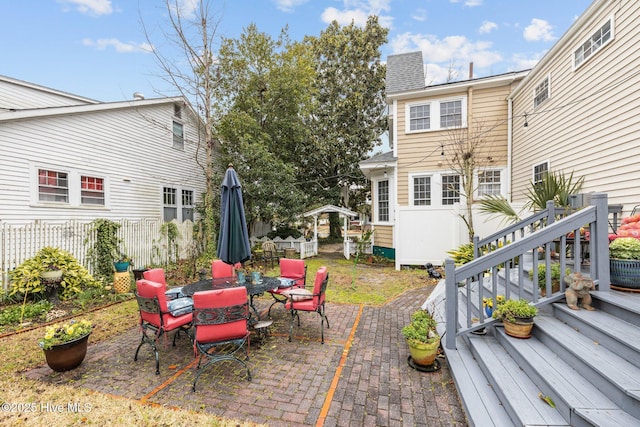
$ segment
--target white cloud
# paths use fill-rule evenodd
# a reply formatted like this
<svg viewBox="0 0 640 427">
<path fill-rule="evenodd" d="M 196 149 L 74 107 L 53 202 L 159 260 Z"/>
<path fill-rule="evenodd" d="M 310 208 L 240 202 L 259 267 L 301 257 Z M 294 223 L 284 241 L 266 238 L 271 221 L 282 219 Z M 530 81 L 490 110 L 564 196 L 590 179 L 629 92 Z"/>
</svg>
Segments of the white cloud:
<svg viewBox="0 0 640 427">
<path fill-rule="evenodd" d="M 277 8 L 278 9 L 284 12 L 288 13 L 293 12 L 294 8 L 303 4 L 307 2 L 309 0 L 274 0 L 275 3 Z"/>
<path fill-rule="evenodd" d="M 391 0 L 343 0 L 344 9 L 340 10 L 334 7 L 325 8 L 321 16 L 322 21 L 328 24 L 335 20 L 341 25 L 349 25 L 353 21 L 358 26 L 364 26 L 369 15 L 377 15 L 381 26 L 391 28 L 393 21 L 393 17 L 389 15 L 384 15 L 383 12 L 388 12 L 390 8 L 389 4 Z"/>
<path fill-rule="evenodd" d="M 525 28 L 523 35 L 526 41 L 537 41 L 541 40 L 546 41 L 550 41 L 555 40 L 556 37 L 552 34 L 552 26 L 546 21 L 541 19 L 533 18 L 530 25 Z"/>
<path fill-rule="evenodd" d="M 427 12 L 425 9 L 419 8 L 415 10 L 415 11 L 412 15 L 412 19 L 417 20 L 415 21 L 423 22 L 427 20 Z"/>
<path fill-rule="evenodd" d="M 479 33 L 482 34 L 486 34 L 498 28 L 498 26 L 496 23 L 489 21 L 484 21 L 480 27 L 479 29 Z"/>
<path fill-rule="evenodd" d="M 113 9 L 110 0 L 57 0 L 58 2 L 64 5 L 68 4 L 75 7 L 80 13 L 92 15 L 107 15 L 112 13 Z"/>
<path fill-rule="evenodd" d="M 105 50 L 109 47 L 113 47 L 117 53 L 152 52 L 152 47 L 147 43 L 125 43 L 113 38 L 107 39 L 100 39 L 94 40 L 86 38 L 81 41 L 84 46 L 92 47 L 98 50 Z"/>
<path fill-rule="evenodd" d="M 466 0 L 465 2 L 464 0 L 464 5 L 468 7 L 473 7 L 482 5 L 483 1 L 484 0 Z M 450 3 L 460 3 L 461 0 L 450 0 Z"/>
<path fill-rule="evenodd" d="M 502 55 L 496 51 L 491 50 L 493 44 L 483 41 L 472 41 L 463 36 L 450 36 L 440 39 L 433 35 L 427 35 L 404 33 L 394 38 L 390 43 L 393 53 L 409 52 L 418 50 L 422 51 L 425 62 L 429 64 L 429 78 L 435 83 L 440 83 L 446 80 L 446 75 L 453 61 L 454 67 L 460 67 L 465 70 L 468 63 L 473 62 L 476 70 L 490 70 L 492 66 L 503 61 Z"/>
<path fill-rule="evenodd" d="M 530 69 L 534 67 L 544 55 L 547 51 L 544 51 L 533 54 L 532 56 L 527 56 L 523 54 L 514 54 L 511 59 L 511 61 L 514 65 L 512 70 L 516 71 Z"/>
</svg>

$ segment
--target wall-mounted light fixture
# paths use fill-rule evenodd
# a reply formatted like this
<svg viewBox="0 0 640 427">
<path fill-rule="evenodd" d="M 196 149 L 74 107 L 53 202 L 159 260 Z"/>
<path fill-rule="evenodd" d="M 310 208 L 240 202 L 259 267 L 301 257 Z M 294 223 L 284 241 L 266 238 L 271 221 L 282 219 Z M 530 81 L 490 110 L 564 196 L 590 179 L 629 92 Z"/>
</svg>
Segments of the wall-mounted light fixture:
<svg viewBox="0 0 640 427">
<path fill-rule="evenodd" d="M 385 166 L 384 174 L 384 178 L 387 178 L 388 177 L 386 165 Z"/>
<path fill-rule="evenodd" d="M 524 127 L 528 127 L 528 115 L 526 111 L 524 114 Z"/>
</svg>

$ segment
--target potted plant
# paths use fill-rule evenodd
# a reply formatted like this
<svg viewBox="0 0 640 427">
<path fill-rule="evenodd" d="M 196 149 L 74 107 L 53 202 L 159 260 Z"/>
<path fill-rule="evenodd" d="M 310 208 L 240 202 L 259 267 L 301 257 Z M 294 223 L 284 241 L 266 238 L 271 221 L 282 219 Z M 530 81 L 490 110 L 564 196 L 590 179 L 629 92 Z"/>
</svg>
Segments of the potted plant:
<svg viewBox="0 0 640 427">
<path fill-rule="evenodd" d="M 534 306 L 524 299 L 509 299 L 497 307 L 493 312 L 493 318 L 502 320 L 505 328 L 505 332 L 509 335 L 518 338 L 529 338 L 531 335 L 531 330 L 533 326 L 533 318 L 538 314 L 538 309 Z"/>
<path fill-rule="evenodd" d="M 634 237 L 620 237 L 612 241 L 609 245 L 610 269 L 610 279 L 611 283 L 622 287 L 635 289 L 640 288 L 640 240 Z"/>
<path fill-rule="evenodd" d="M 45 354 L 46 361 L 49 367 L 55 371 L 60 372 L 73 369 L 80 365 L 86 356 L 88 338 L 92 330 L 92 323 L 86 320 L 73 320 L 64 324 L 56 324 L 49 326 L 45 329 L 45 335 L 39 343 Z"/>
<path fill-rule="evenodd" d="M 558 292 L 560 289 L 561 272 L 559 263 L 554 262 L 550 264 L 551 277 L 552 289 L 552 293 Z M 538 273 L 537 275 L 538 279 L 538 285 L 540 292 L 540 296 L 546 296 L 546 265 L 541 263 L 537 265 Z M 571 270 L 566 267 L 564 276 L 570 275 Z M 529 270 L 529 278 L 533 281 L 533 270 Z"/>
<path fill-rule="evenodd" d="M 483 297 L 483 307 L 487 317 L 492 317 L 494 307 L 493 306 L 493 298 L 491 297 Z M 500 306 L 503 302 L 504 304 L 505 299 L 504 295 L 497 295 L 496 298 L 496 302 L 497 306 Z"/>
<path fill-rule="evenodd" d="M 132 264 L 132 262 L 131 258 L 127 255 L 123 253 L 120 253 L 114 262 L 114 267 L 117 273 L 118 272 L 124 272 L 128 271 L 129 266 L 134 264 Z"/>
<path fill-rule="evenodd" d="M 429 366 L 433 365 L 440 345 L 440 337 L 436 330 L 436 322 L 428 311 L 424 310 L 417 310 L 412 315 L 410 323 L 402 328 L 402 333 L 406 340 L 409 347 L 412 360 L 416 365 L 425 366 Z"/>
</svg>

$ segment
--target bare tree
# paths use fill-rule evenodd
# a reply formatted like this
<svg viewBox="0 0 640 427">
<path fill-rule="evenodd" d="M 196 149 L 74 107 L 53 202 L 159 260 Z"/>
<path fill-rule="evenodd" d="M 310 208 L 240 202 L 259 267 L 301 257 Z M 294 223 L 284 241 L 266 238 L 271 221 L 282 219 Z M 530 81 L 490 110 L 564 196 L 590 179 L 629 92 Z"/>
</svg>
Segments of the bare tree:
<svg viewBox="0 0 640 427">
<path fill-rule="evenodd" d="M 165 0 L 169 25 L 168 30 L 161 28 L 162 39 L 169 44 L 161 48 L 152 42 L 152 35 L 141 16 L 141 21 L 145 37 L 162 71 L 161 78 L 183 97 L 190 102 L 199 116 L 199 135 L 204 134 L 204 141 L 197 140 L 197 154 L 204 150 L 204 162 L 200 161 L 200 155 L 196 155 L 196 161 L 204 172 L 206 183 L 206 190 L 203 201 L 206 231 L 203 235 L 213 236 L 214 224 L 214 157 L 217 141 L 214 134 L 215 115 L 212 107 L 214 100 L 214 88 L 219 83 L 214 51 L 214 42 L 216 38 L 219 19 L 213 19 L 209 0 L 199 0 L 193 9 L 187 9 L 187 3 L 176 0 Z M 206 241 L 207 251 L 215 250 L 215 242 L 211 239 Z"/>
<path fill-rule="evenodd" d="M 460 215 L 468 230 L 469 239 L 472 240 L 474 235 L 473 206 L 478 183 L 475 178 L 478 173 L 483 173 L 496 159 L 495 147 L 491 138 L 491 132 L 495 126 L 489 127 L 484 120 L 474 120 L 473 124 L 467 127 L 458 127 L 449 129 L 447 133 L 447 143 L 442 145 L 442 151 L 448 168 L 458 175 L 460 180 L 458 186 L 452 185 L 450 189 L 465 198 L 465 213 Z"/>
</svg>

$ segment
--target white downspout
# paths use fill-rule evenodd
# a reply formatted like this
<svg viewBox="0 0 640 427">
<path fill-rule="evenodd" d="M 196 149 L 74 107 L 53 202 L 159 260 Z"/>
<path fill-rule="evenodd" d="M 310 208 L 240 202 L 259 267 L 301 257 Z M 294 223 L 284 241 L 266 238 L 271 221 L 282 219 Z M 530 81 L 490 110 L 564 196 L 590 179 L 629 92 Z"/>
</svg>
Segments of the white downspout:
<svg viewBox="0 0 640 427">
<path fill-rule="evenodd" d="M 512 166 L 513 124 L 512 120 L 513 118 L 513 102 L 511 96 L 508 99 L 508 123 L 507 121 L 508 129 L 508 144 L 507 163 L 506 180 L 505 184 L 506 196 L 507 201 L 512 202 L 512 197 L 511 193 L 512 189 L 511 181 L 512 177 Z"/>
</svg>

